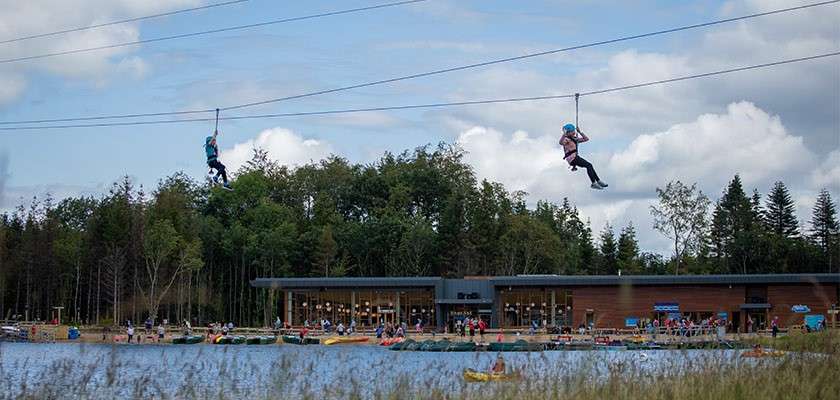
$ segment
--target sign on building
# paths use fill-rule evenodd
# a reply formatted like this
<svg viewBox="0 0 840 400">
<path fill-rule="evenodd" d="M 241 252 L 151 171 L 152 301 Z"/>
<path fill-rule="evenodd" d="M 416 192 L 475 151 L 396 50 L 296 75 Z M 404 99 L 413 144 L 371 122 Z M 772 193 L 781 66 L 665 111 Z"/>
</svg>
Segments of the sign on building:
<svg viewBox="0 0 840 400">
<path fill-rule="evenodd" d="M 811 311 L 809 307 L 807 305 L 803 305 L 799 304 L 801 305 L 795 305 L 791 307 L 791 311 L 797 313 L 807 313 Z"/>
<path fill-rule="evenodd" d="M 679 304 L 674 302 L 657 302 L 654 306 L 654 311 L 658 312 L 679 313 Z"/>
</svg>

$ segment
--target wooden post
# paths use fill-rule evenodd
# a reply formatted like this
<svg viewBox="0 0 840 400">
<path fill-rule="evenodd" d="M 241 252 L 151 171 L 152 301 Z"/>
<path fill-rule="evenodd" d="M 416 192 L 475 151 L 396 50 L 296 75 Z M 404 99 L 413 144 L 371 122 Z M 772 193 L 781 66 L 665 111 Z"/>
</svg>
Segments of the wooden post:
<svg viewBox="0 0 840 400">
<path fill-rule="evenodd" d="M 551 323 L 552 327 L 556 327 L 556 290 L 551 290 L 551 305 L 550 309 L 551 315 Z"/>
</svg>

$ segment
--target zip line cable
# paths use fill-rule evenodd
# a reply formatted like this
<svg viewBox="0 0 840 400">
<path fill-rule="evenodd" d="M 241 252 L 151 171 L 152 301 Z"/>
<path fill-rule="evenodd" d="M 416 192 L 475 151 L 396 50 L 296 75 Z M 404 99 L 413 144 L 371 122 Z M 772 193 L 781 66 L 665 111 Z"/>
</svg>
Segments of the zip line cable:
<svg viewBox="0 0 840 400">
<path fill-rule="evenodd" d="M 213 8 L 237 4 L 249 1 L 250 0 L 234 0 L 212 4 L 162 13 L 114 21 L 87 26 L 67 29 L 63 30 L 20 37 L 12 39 L 0 40 L 0 44 L 4 44 L 39 38 L 59 35 L 69 33 L 95 29 L 103 27 L 156 18 L 175 15 L 185 13 Z"/>
<path fill-rule="evenodd" d="M 451 107 L 460 106 L 504 103 L 572 98 L 588 96 L 621 91 L 688 80 L 776 66 L 836 56 L 840 55 L 840 51 L 810 56 L 709 72 L 665 79 L 617 87 L 569 94 L 495 99 L 454 102 L 361 108 L 315 111 L 222 117 L 217 120 L 227 121 L 292 117 L 330 115 L 369 112 Z M 120 122 L 68 125 L 0 127 L 0 131 L 83 128 L 167 124 L 214 121 L 215 118 L 195 118 L 187 119 Z"/>
<path fill-rule="evenodd" d="M 833 0 L 808 4 L 800 6 L 747 15 L 656 31 L 632 36 L 628 36 L 535 53 L 449 68 L 382 80 L 295 95 L 220 108 L 225 111 L 302 98 L 366 87 L 429 76 L 464 70 L 530 58 L 626 41 L 704 27 L 794 11 L 809 8 L 838 3 L 840 0 Z M 10 121 L 0 121 L 0 125 L 32 124 L 66 122 L 88 121 L 114 119 L 203 114 L 215 112 L 215 109 L 198 109 L 181 111 L 148 113 L 126 114 L 50 119 Z M 408 3 L 404 2 L 401 3 L 391 3 L 391 5 Z M 383 7 L 388 5 L 377 6 Z"/>
<path fill-rule="evenodd" d="M 743 20 L 815 7 L 840 2 L 840 0 L 827 1 L 748 15 L 662 30 L 573 46 L 512 57 L 493 60 L 410 75 L 382 80 L 336 88 L 298 95 L 283 97 L 221 108 L 224 110 L 231 110 L 267 104 L 294 99 L 302 98 L 348 90 L 373 86 L 400 81 L 464 70 L 531 58 L 621 42 L 671 33 Z"/>
<path fill-rule="evenodd" d="M 73 54 L 103 50 L 171 40 L 205 35 L 224 32 L 248 29 L 271 25 L 345 14 L 354 13 L 389 7 L 411 4 L 427 1 L 428 0 L 408 0 L 357 8 L 322 13 L 262 22 L 244 25 L 240 25 L 215 29 L 140 40 L 94 47 L 77 49 L 44 54 L 20 57 L 0 60 L 0 64 L 4 64 Z"/>
</svg>

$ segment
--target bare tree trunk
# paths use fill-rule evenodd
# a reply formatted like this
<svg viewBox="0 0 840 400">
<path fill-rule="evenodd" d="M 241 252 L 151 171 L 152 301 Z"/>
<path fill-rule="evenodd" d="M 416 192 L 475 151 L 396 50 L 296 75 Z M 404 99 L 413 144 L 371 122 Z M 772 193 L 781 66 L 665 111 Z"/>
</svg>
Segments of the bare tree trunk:
<svg viewBox="0 0 840 400">
<path fill-rule="evenodd" d="M 97 272 L 97 283 L 96 306 L 96 325 L 99 325 L 100 321 L 100 303 L 101 281 L 101 264 L 98 263 Z M 113 321 L 114 323 L 118 325 L 118 321 Z"/>
<path fill-rule="evenodd" d="M 74 294 L 74 307 L 73 305 L 74 311 L 74 319 L 76 323 L 80 323 L 80 313 L 79 308 L 80 292 L 79 294 L 80 288 L 80 261 L 76 260 L 75 264 L 76 268 L 76 282 Z"/>
</svg>

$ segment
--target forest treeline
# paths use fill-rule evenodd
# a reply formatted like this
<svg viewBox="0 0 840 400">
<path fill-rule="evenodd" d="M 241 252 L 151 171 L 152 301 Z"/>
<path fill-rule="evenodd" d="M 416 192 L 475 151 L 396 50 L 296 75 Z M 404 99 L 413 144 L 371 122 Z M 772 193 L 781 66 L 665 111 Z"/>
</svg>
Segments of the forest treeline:
<svg viewBox="0 0 840 400">
<path fill-rule="evenodd" d="M 114 184 L 106 196 L 34 200 L 0 218 L 0 306 L 5 318 L 51 319 L 53 306 L 64 306 L 63 319 L 90 325 L 142 320 L 151 315 L 175 321 L 187 319 L 197 323 L 227 319 L 241 325 L 258 325 L 274 319 L 267 305 L 276 301 L 268 291 L 249 287 L 249 281 L 257 277 L 348 276 L 439 276 L 541 274 L 633 274 L 838 272 L 838 226 L 835 206 L 827 190 L 820 193 L 810 221 L 800 224 L 785 184 L 778 182 L 763 199 L 757 190 L 748 195 L 737 174 L 715 203 L 694 187 L 675 181 L 658 190 L 659 204 L 651 208 L 652 225 L 674 242 L 674 253 L 666 256 L 639 250 L 635 226 L 607 227 L 596 234 L 571 201 L 540 201 L 532 208 L 526 207 L 526 193 L 509 191 L 499 183 L 478 180 L 457 146 L 442 144 L 397 154 L 386 153 L 378 161 L 363 166 L 336 156 L 293 169 L 275 163 L 260 149 L 236 174 L 233 192 L 222 191 L 179 172 L 163 179 L 149 192 L 126 177 Z"/>
</svg>

